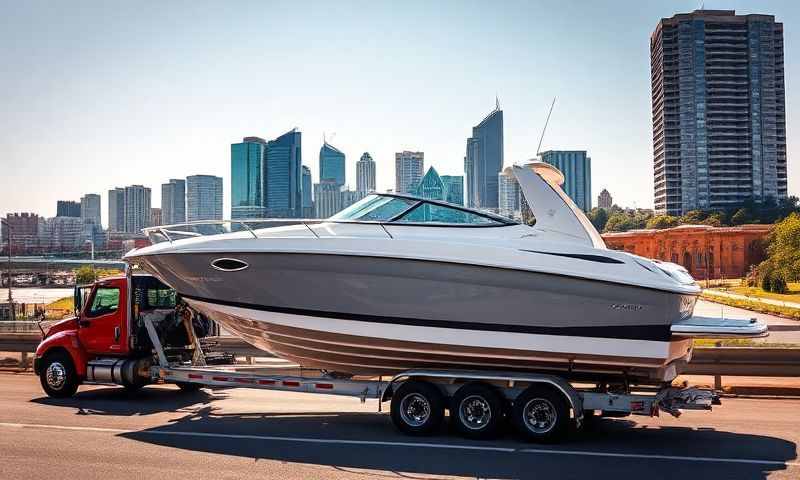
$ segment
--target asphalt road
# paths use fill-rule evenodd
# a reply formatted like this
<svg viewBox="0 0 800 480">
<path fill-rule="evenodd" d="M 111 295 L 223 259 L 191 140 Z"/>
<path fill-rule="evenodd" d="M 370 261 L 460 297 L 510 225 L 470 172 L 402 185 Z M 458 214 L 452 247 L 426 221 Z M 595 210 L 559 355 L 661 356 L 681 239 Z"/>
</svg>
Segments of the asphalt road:
<svg viewBox="0 0 800 480">
<path fill-rule="evenodd" d="M 374 400 L 363 404 L 352 398 L 239 389 L 209 390 L 185 394 L 170 386 L 151 386 L 134 395 L 112 387 L 83 387 L 73 399 L 53 400 L 44 396 L 34 375 L 0 373 L 0 479 L 222 478 L 239 479 L 255 478 L 319 479 L 365 478 L 612 478 L 798 478 L 800 471 L 796 445 L 800 439 L 799 401 L 774 399 L 727 399 L 712 412 L 688 412 L 678 419 L 670 417 L 652 418 L 605 419 L 565 444 L 552 446 L 521 443 L 510 433 L 496 440 L 480 442 L 463 440 L 445 430 L 433 438 L 404 437 L 394 430 L 386 413 L 377 413 Z"/>
</svg>

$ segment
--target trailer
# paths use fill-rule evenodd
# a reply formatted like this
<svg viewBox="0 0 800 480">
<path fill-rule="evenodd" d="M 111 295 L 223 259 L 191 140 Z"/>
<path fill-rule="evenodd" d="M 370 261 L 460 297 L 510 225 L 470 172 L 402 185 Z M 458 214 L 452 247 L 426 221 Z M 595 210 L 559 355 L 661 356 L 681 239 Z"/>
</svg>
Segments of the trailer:
<svg viewBox="0 0 800 480">
<path fill-rule="evenodd" d="M 388 378 L 360 378 L 322 372 L 315 376 L 266 374 L 210 365 L 197 330 L 203 328 L 195 313 L 180 305 L 171 289 L 150 275 L 132 275 L 129 269 L 125 276 L 100 280 L 93 285 L 76 288 L 76 317 L 56 324 L 46 335 L 37 349 L 34 367 L 47 394 L 56 397 L 71 396 L 81 383 L 122 385 L 131 391 L 153 383 L 170 383 L 189 391 L 205 387 L 244 388 L 349 396 L 365 401 L 376 400 L 380 412 L 384 402 L 389 402 L 392 421 L 399 431 L 411 435 L 426 435 L 438 431 L 449 411 L 449 420 L 462 436 L 478 439 L 494 437 L 509 420 L 521 435 L 531 441 L 554 442 L 579 429 L 594 416 L 658 415 L 662 410 L 678 417 L 683 409 L 709 410 L 720 401 L 712 390 L 667 385 L 634 387 L 624 382 L 577 382 L 556 374 L 532 372 L 433 369 L 408 370 Z"/>
</svg>

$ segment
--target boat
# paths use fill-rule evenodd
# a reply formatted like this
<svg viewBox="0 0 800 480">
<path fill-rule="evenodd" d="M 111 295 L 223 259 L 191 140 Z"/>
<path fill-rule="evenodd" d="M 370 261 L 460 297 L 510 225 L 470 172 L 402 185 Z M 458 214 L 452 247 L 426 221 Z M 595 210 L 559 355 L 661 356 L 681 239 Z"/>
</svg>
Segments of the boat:
<svg viewBox="0 0 800 480">
<path fill-rule="evenodd" d="M 609 249 L 585 215 L 562 190 L 563 173 L 544 162 L 508 167 L 504 173 L 515 176 L 535 224 L 531 225 L 487 212 L 443 202 L 390 193 L 373 193 L 327 220 L 279 220 L 271 223 L 228 221 L 155 227 L 144 230 L 155 244 L 126 253 L 125 261 L 149 272 L 176 290 L 190 306 L 254 346 L 303 366 L 341 375 L 391 375 L 411 369 L 434 368 L 553 372 L 573 379 L 621 378 L 638 383 L 671 382 L 690 358 L 693 337 L 751 337 L 767 335 L 765 323 L 750 319 L 700 318 L 692 313 L 701 289 L 684 267 Z"/>
</svg>

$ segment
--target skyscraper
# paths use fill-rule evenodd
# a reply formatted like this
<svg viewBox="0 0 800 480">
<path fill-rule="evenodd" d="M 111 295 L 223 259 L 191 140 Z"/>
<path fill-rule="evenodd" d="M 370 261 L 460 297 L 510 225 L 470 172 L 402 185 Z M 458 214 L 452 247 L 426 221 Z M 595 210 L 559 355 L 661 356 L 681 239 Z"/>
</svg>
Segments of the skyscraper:
<svg viewBox="0 0 800 480">
<path fill-rule="evenodd" d="M 607 210 L 611 208 L 613 204 L 613 199 L 609 192 L 605 189 L 603 189 L 598 196 L 598 207 L 602 208 Z"/>
<path fill-rule="evenodd" d="M 265 200 L 266 213 L 268 217 L 285 218 L 296 218 L 302 216 L 302 171 L 301 132 L 294 129 L 267 143 L 264 166 L 262 170 L 264 177 L 263 189 Z"/>
<path fill-rule="evenodd" d="M 98 194 L 86 194 L 81 199 L 80 204 L 81 216 L 84 222 L 90 222 L 99 227 L 101 226 L 101 196 Z"/>
<path fill-rule="evenodd" d="M 341 186 L 332 180 L 327 180 L 314 185 L 314 218 L 327 218 L 342 210 L 342 201 Z"/>
<path fill-rule="evenodd" d="M 467 188 L 467 205 L 476 208 L 496 210 L 498 206 L 498 174 L 504 165 L 503 130 L 503 113 L 498 104 L 495 109 L 477 125 L 473 128 L 472 137 L 467 139 L 465 162 L 465 173 Z"/>
<path fill-rule="evenodd" d="M 564 174 L 565 180 L 562 187 L 565 192 L 576 204 L 580 208 L 585 211 L 591 210 L 591 158 L 587 156 L 587 151 L 560 151 L 553 150 L 540 153 L 542 161 L 556 167 Z"/>
<path fill-rule="evenodd" d="M 359 160 L 356 164 L 356 190 L 363 198 L 367 193 L 376 191 L 376 165 L 370 154 L 368 152 L 364 152 Z"/>
<path fill-rule="evenodd" d="M 125 190 L 122 188 L 116 188 L 108 191 L 108 198 L 109 232 L 121 232 L 125 231 Z"/>
<path fill-rule="evenodd" d="M 509 218 L 521 218 L 521 195 L 519 183 L 513 173 L 501 171 L 498 175 L 498 189 L 499 193 L 498 202 L 498 213 Z"/>
<path fill-rule="evenodd" d="M 395 153 L 396 171 L 396 176 L 395 193 L 410 193 L 418 184 L 423 176 L 424 166 L 424 152 L 403 151 Z"/>
<path fill-rule="evenodd" d="M 241 143 L 231 144 L 231 218 L 237 219 L 248 218 L 264 218 L 266 214 L 263 191 L 264 181 L 262 170 L 265 160 L 266 141 L 258 137 L 245 137 Z"/>
<path fill-rule="evenodd" d="M 302 218 L 311 218 L 314 216 L 313 199 L 314 191 L 313 193 L 312 178 L 310 168 L 304 165 L 302 167 Z"/>
<path fill-rule="evenodd" d="M 759 201 L 787 196 L 783 28 L 772 15 L 738 15 L 728 10 L 698 10 L 661 19 L 650 38 L 654 166 L 654 201 L 657 214 L 681 215 L 691 210 L 733 208 L 749 198 Z"/>
<path fill-rule="evenodd" d="M 195 175 L 187 177 L 186 181 L 187 193 L 187 221 L 210 220 L 221 220 L 223 217 L 223 182 L 221 177 L 209 175 Z"/>
<path fill-rule="evenodd" d="M 464 205 L 464 176 L 442 175 L 441 177 L 445 190 L 445 201 L 458 205 Z"/>
<path fill-rule="evenodd" d="M 320 182 L 331 181 L 341 186 L 345 184 L 346 179 L 345 168 L 345 154 L 325 141 L 319 152 L 319 162 Z"/>
<path fill-rule="evenodd" d="M 70 201 L 58 200 L 57 203 L 57 212 L 56 216 L 61 217 L 81 217 L 81 206 L 79 202 L 75 201 Z"/>
<path fill-rule="evenodd" d="M 163 222 L 162 209 L 160 208 L 151 208 L 150 221 L 150 226 L 160 226 L 166 224 Z"/>
<path fill-rule="evenodd" d="M 432 165 L 427 171 L 418 184 L 409 192 L 419 197 L 434 200 L 445 201 L 445 186 L 435 168 Z"/>
<path fill-rule="evenodd" d="M 170 179 L 168 183 L 161 184 L 161 219 L 164 225 L 169 225 L 182 223 L 186 222 L 186 182 L 182 179 Z"/>
<path fill-rule="evenodd" d="M 140 234 L 142 229 L 150 226 L 151 192 L 150 188 L 139 185 L 132 185 L 124 187 L 124 226 L 122 231 L 129 233 L 133 233 Z"/>
</svg>

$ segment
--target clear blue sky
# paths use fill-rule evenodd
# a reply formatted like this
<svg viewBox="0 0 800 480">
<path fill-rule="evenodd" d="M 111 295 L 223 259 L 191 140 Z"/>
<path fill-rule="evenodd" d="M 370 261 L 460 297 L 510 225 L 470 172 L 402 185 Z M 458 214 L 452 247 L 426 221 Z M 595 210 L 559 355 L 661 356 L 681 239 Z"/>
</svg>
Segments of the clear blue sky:
<svg viewBox="0 0 800 480">
<path fill-rule="evenodd" d="M 160 206 L 160 184 L 170 178 L 211 173 L 225 178 L 225 216 L 229 214 L 229 145 L 250 134 L 272 138 L 296 126 L 303 132 L 303 160 L 317 180 L 318 154 L 324 132 L 347 155 L 348 183 L 355 185 L 355 162 L 365 150 L 377 161 L 378 189 L 394 188 L 394 152 L 406 149 L 425 151 L 426 167 L 433 164 L 441 174 L 462 174 L 465 141 L 474 126 L 493 108 L 497 94 L 505 114 L 505 158 L 507 165 L 533 156 L 551 99 L 558 97 L 542 149 L 587 149 L 593 160 L 593 195 L 607 187 L 619 205 L 652 207 L 652 161 L 649 36 L 660 18 L 699 8 L 701 1 L 377 2 L 88 2 L 0 1 L 0 96 L 0 212 L 29 211 L 54 216 L 57 199 L 78 199 L 83 193 L 101 193 L 105 224 L 108 188 L 140 183 L 153 188 L 153 206 Z M 785 26 L 789 194 L 800 194 L 800 130 L 793 120 L 800 107 L 799 77 L 800 1 L 706 1 L 705 8 L 735 9 L 740 13 L 773 13 Z"/>
</svg>

